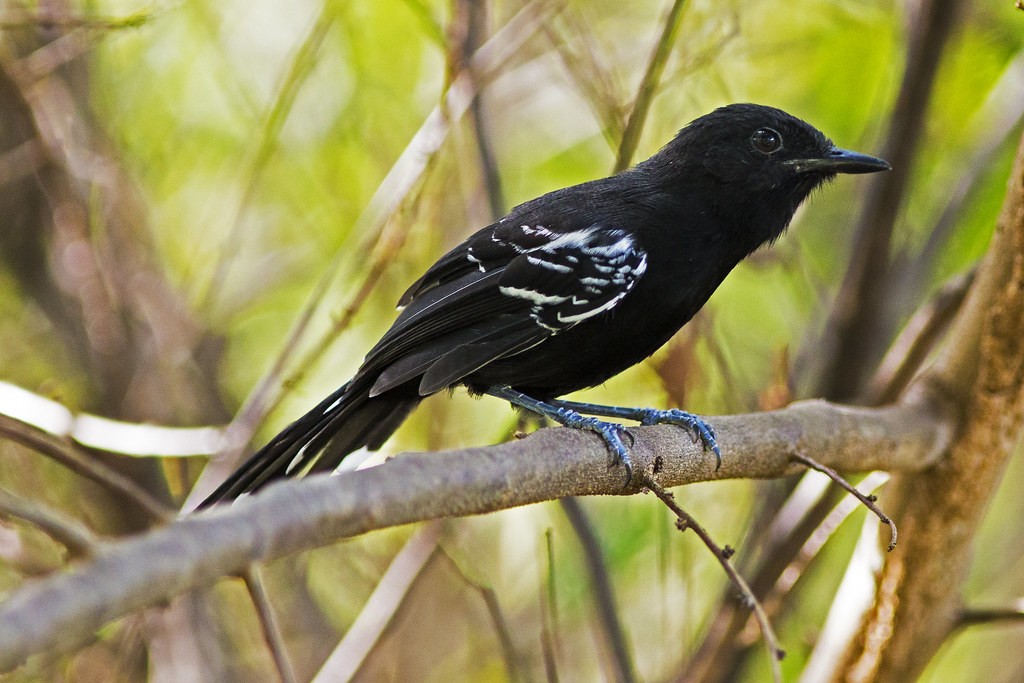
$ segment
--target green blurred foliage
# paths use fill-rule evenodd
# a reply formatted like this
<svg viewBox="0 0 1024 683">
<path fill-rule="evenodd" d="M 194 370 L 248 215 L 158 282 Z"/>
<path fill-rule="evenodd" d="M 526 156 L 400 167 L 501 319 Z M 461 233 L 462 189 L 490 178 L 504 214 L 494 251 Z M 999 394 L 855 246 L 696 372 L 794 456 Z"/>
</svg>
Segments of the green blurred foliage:
<svg viewBox="0 0 1024 683">
<path fill-rule="evenodd" d="M 146 201 L 139 223 L 151 233 L 165 274 L 203 322 L 226 341 L 218 381 L 229 404 L 237 407 L 278 356 L 299 311 L 336 258 L 340 264 L 322 307 L 298 347 L 309 350 L 345 309 L 368 269 L 372 236 L 354 231 L 379 184 L 439 100 L 448 79 L 445 54 L 451 6 L 428 0 L 304 0 L 300 2 L 187 0 L 163 5 L 141 27 L 96 33 L 88 58 L 92 113 Z M 651 154 L 689 120 L 728 101 L 754 101 L 781 107 L 812 122 L 842 146 L 876 152 L 900 80 L 910 7 L 880 0 L 757 0 L 752 2 L 696 0 L 687 6 L 678 43 L 642 138 L 640 156 Z M 710 302 L 697 349 L 693 386 L 686 386 L 687 408 L 712 414 L 758 409 L 765 388 L 780 383 L 779 358 L 793 358 L 821 330 L 830 296 L 844 272 L 863 179 L 843 178 L 816 195 L 778 245 L 740 266 Z M 647 681 L 670 677 L 696 647 L 725 582 L 718 565 L 689 534 L 677 535 L 666 512 L 652 496 L 586 501 L 604 547 L 639 672 Z M 559 662 L 566 680 L 596 680 L 603 669 L 588 584 L 577 541 L 556 505 L 549 505 L 449 523 L 444 547 L 469 576 L 496 590 L 521 653 L 539 676 L 541 597 L 548 589 L 544 533 L 553 528 Z M 609 172 L 615 153 L 584 92 L 543 34 L 537 34 L 485 92 L 484 110 L 508 205 Z M 472 129 L 458 121 L 413 197 L 394 219 L 408 237 L 351 325 L 288 393 L 257 437 L 266 438 L 348 377 L 390 320 L 402 289 L 447 248 L 489 220 Z M 974 116 L 1024 43 L 1020 18 L 1003 2 L 972 5 L 944 59 L 895 242 L 912 256 L 922 244 L 964 170 L 962 162 L 989 132 Z M 500 653 L 478 596 L 448 567 L 428 579 L 435 596 L 422 595 L 401 615 L 398 675 L 414 672 L 423 680 L 503 680 Z M 0 272 L 0 378 L 78 405 L 82 389 L 41 315 Z M 568 7 L 626 110 L 641 77 L 667 2 L 569 2 Z M 338 634 L 348 628 L 409 530 L 400 528 L 308 553 L 305 588 Z M 383 453 L 487 444 L 507 437 L 515 418 L 506 406 L 458 395 L 428 399 Z M 802 581 L 782 633 L 790 676 L 802 670 L 863 524 L 876 524 L 859 514 L 847 521 Z M 1024 474 L 1017 463 L 992 510 L 973 594 L 997 603 L 1024 592 L 1017 486 Z M 928 286 L 969 267 L 982 254 L 1000 207 L 1013 135 L 968 203 Z M 754 550 L 747 525 L 757 500 L 752 482 L 689 486 L 677 497 L 721 542 Z M 1002 680 L 1021 660 L 991 655 L 1024 645 L 1019 627 L 992 637 L 986 629 L 960 638 L 940 656 L 926 680 Z M 663 405 L 666 396 L 654 366 L 647 363 L 582 396 L 607 403 Z M 232 641 L 249 673 L 268 664 L 244 595 L 222 595 L 216 604 L 239 615 Z M 467 639 L 447 651 L 417 651 L 417 640 L 444 622 Z M 122 16 L 141 10 L 130 0 L 97 0 L 78 7 L 85 15 Z M 317 19 L 331 24 L 307 68 L 291 67 Z M 504 24 L 522 5 L 502 0 L 489 9 L 492 30 Z M 764 680 L 767 668 L 761 653 L 746 671 L 747 680 Z M 296 95 L 280 121 L 271 116 L 289 89 Z M 50 470 L 36 461 L 19 464 L 35 478 Z M 1 566 L 0 588 L 11 588 L 13 571 Z"/>
</svg>

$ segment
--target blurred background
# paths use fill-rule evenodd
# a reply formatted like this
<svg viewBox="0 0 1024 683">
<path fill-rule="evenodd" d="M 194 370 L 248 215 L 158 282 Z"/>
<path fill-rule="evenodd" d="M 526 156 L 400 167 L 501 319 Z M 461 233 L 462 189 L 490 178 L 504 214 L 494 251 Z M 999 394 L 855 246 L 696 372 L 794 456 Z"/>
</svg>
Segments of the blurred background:
<svg viewBox="0 0 1024 683">
<path fill-rule="evenodd" d="M 84 413 L 135 423 L 231 427 L 211 451 L 171 457 L 152 444 L 133 455 L 91 454 L 172 507 L 181 505 L 215 449 L 223 476 L 248 442 L 261 443 L 347 379 L 391 320 L 400 294 L 435 258 L 515 204 L 650 156 L 689 120 L 726 103 L 746 100 L 780 107 L 813 123 L 842 147 L 884 156 L 915 132 L 899 171 L 906 182 L 888 200 L 891 228 L 875 326 L 859 349 L 857 382 L 837 385 L 832 368 L 848 366 L 826 343 L 835 299 L 855 251 L 871 180 L 845 177 L 816 193 L 778 244 L 742 263 L 695 320 L 651 360 L 576 398 L 625 405 L 679 406 L 706 415 L 773 409 L 812 395 L 873 403 L 888 397 L 871 379 L 891 341 L 935 291 L 956 292 L 992 235 L 1024 110 L 1024 15 L 1009 2 L 891 2 L 882 0 L 551 2 L 444 0 L 189 0 L 160 2 L 50 0 L 0 3 L 0 380 Z M 734 596 L 715 560 L 652 496 L 584 500 L 575 525 L 557 503 L 432 526 L 389 530 L 275 562 L 261 571 L 298 679 L 308 680 L 350 628 L 409 536 L 427 534 L 430 550 L 403 589 L 381 583 L 398 605 L 355 674 L 356 680 L 614 680 L 616 651 L 597 612 L 583 527 L 596 535 L 632 668 L 641 680 L 765 680 L 769 670 L 756 627 L 733 615 Z M 747 577 L 761 577 L 784 649 L 786 678 L 811 680 L 833 654 L 818 648 L 827 616 L 843 623 L 840 584 L 876 540 L 877 520 L 847 509 L 813 477 L 808 483 L 735 481 L 685 487 L 676 497 L 722 543 L 737 548 L 736 562 Z M 209 591 L 115 622 L 77 655 L 40 655 L 3 680 L 277 680 L 277 674 L 243 583 L 226 579 Z M 0 487 L 108 536 L 135 533 L 152 524 L 131 501 L 14 442 L 0 439 Z M 380 454 L 484 445 L 508 438 L 517 420 L 507 405 L 458 393 L 428 398 Z M 1024 592 L 1019 462 L 1015 462 L 989 515 L 967 601 L 1002 606 Z M 1020 680 L 1024 673 L 1024 629 L 990 625 L 958 635 L 936 659 L 924 680 Z M 64 549 L 31 524 L 3 517 L 0 521 L 0 596 L 66 563 Z M 954 16 L 945 32 L 925 25 L 936 11 Z M 925 93 L 902 101 L 910 73 Z M 792 521 L 793 507 L 819 512 L 803 525 Z M 923 62 L 935 68 L 921 77 L 910 67 Z"/>
</svg>

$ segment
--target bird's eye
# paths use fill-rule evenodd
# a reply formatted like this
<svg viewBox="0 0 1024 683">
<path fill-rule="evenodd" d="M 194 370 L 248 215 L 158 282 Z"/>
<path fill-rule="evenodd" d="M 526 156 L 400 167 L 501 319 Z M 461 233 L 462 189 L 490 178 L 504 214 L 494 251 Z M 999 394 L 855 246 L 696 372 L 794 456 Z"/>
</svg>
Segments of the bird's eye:
<svg viewBox="0 0 1024 683">
<path fill-rule="evenodd" d="M 774 129 L 765 127 L 757 129 L 750 139 L 750 143 L 755 150 L 764 154 L 769 155 L 782 149 L 782 136 Z"/>
</svg>

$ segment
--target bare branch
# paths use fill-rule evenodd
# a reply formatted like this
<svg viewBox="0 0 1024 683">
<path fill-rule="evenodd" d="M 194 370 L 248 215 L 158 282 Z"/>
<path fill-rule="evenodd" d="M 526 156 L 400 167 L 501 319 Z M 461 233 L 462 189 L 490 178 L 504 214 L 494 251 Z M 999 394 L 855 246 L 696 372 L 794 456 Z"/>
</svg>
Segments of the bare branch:
<svg viewBox="0 0 1024 683">
<path fill-rule="evenodd" d="M 279 674 L 284 683 L 297 683 L 297 679 L 288 657 L 282 632 L 272 606 L 264 583 L 260 575 L 258 566 L 252 565 L 243 574 L 243 578 L 257 612 L 263 632 Z"/>
<path fill-rule="evenodd" d="M 173 519 L 174 513 L 151 494 L 132 480 L 84 453 L 76 446 L 39 428 L 6 415 L 0 413 L 0 435 L 45 455 L 60 463 L 69 469 L 113 491 L 125 496 L 155 520 L 166 521 Z"/>
<path fill-rule="evenodd" d="M 889 268 L 890 244 L 896 220 L 913 166 L 913 161 L 924 126 L 921 121 L 926 112 L 939 62 L 963 4 L 963 0 L 926 0 L 919 11 L 920 20 L 913 23 L 903 80 L 891 117 L 887 140 L 880 155 L 892 164 L 893 171 L 871 181 L 869 192 L 856 226 L 852 258 L 834 305 L 824 336 L 815 352 L 822 366 L 815 393 L 838 401 L 858 395 L 861 385 L 870 375 L 864 370 L 876 361 L 888 339 L 888 330 L 884 330 L 884 296 L 889 290 L 886 277 Z"/>
<path fill-rule="evenodd" d="M 974 269 L 950 280 L 913 315 L 885 355 L 867 390 L 868 403 L 872 405 L 884 404 L 895 400 L 906 388 L 934 348 L 938 345 L 961 306 L 974 279 Z"/>
<path fill-rule="evenodd" d="M 21 11 L 9 11 L 0 16 L 0 30 L 8 30 L 24 28 L 41 29 L 83 29 L 109 31 L 138 28 L 154 20 L 163 10 L 152 11 L 146 10 L 120 17 L 96 16 L 48 11 L 33 13 Z"/>
<path fill-rule="evenodd" d="M 386 527 L 435 518 L 478 514 L 574 495 L 620 495 L 640 492 L 640 482 L 624 491 L 622 471 L 610 467 L 603 441 L 591 434 L 562 428 L 541 430 L 524 439 L 495 446 L 429 454 L 406 454 L 377 467 L 334 476 L 282 482 L 228 507 L 215 508 L 144 535 L 109 545 L 91 562 L 22 588 L 0 606 L 0 670 L 8 670 L 33 652 L 47 650 L 67 651 L 87 642 L 103 623 L 225 576 L 243 573 L 250 565 Z M 660 460 L 659 483 L 667 487 L 711 479 L 776 477 L 800 471 L 789 455 L 798 450 L 821 462 L 848 470 L 888 469 L 915 472 L 928 467 L 944 450 L 953 431 L 924 391 L 915 394 L 917 400 L 882 409 L 849 408 L 819 401 L 799 403 L 780 411 L 713 418 L 725 457 L 720 470 L 685 429 L 672 426 L 632 427 L 634 471 L 652 471 L 656 459 Z"/>
<path fill-rule="evenodd" d="M 478 86 L 467 115 L 476 145 L 481 174 L 489 207 L 488 223 L 506 213 L 504 194 L 484 99 L 486 94 L 483 88 Z M 488 17 L 488 4 L 474 0 L 460 0 L 455 4 L 457 19 L 452 21 L 462 34 L 454 48 L 454 60 L 457 68 L 463 65 L 481 45 L 487 33 Z"/>
<path fill-rule="evenodd" d="M 435 553 L 442 528 L 441 523 L 433 523 L 420 528 L 406 543 L 400 552 L 394 558 L 348 632 L 314 678 L 312 683 L 343 683 L 352 680 L 392 619 L 414 583 Z"/>
<path fill-rule="evenodd" d="M 940 392 L 959 408 L 958 421 L 962 427 L 946 458 L 935 467 L 900 482 L 907 503 L 899 517 L 906 541 L 886 557 L 875 602 L 841 670 L 851 680 L 902 681 L 915 679 L 958 623 L 960 611 L 958 600 L 968 571 L 978 526 L 1024 428 L 1024 275 L 1024 141 L 1022 137 L 996 233 L 964 305 L 934 366 L 916 386 Z"/>
<path fill-rule="evenodd" d="M 1017 600 L 1014 605 L 1002 608 L 964 608 L 959 614 L 957 622 L 957 628 L 963 628 L 996 623 L 1024 623 L 1024 600 Z"/>
<path fill-rule="evenodd" d="M 624 629 L 620 620 L 610 576 L 601 547 L 591 523 L 578 498 L 568 497 L 560 500 L 561 505 L 582 547 L 599 620 L 616 669 L 608 678 L 622 682 L 635 681 L 636 675 L 632 657 Z"/>
<path fill-rule="evenodd" d="M 681 532 L 690 528 L 712 553 L 725 571 L 730 581 L 737 589 L 745 606 L 751 609 L 761 629 L 762 635 L 769 653 L 773 681 L 780 683 L 782 679 L 779 663 L 785 654 L 772 627 L 764 608 L 747 583 L 731 564 L 730 558 L 734 552 L 729 546 L 719 547 L 704 528 L 692 516 L 687 513 L 676 503 L 672 494 L 664 490 L 649 474 L 644 472 L 645 485 L 653 491 L 678 517 L 677 526 Z"/>
<path fill-rule="evenodd" d="M 798 453 L 793 455 L 793 459 L 827 476 L 834 482 L 853 496 L 878 517 L 881 522 L 889 526 L 891 536 L 888 548 L 890 552 L 896 547 L 898 535 L 896 524 L 876 505 L 876 498 L 872 495 L 865 495 L 848 482 L 833 469 L 823 465 L 804 455 Z"/>
<path fill-rule="evenodd" d="M 21 519 L 35 526 L 59 543 L 66 547 L 71 557 L 80 558 L 91 556 L 97 547 L 97 539 L 87 528 L 73 521 L 63 519 L 53 512 L 36 503 L 24 500 L 0 489 L 0 517 L 6 516 Z"/>
<path fill-rule="evenodd" d="M 650 107 L 656 94 L 666 64 L 674 46 L 680 23 L 685 0 L 674 0 L 672 6 L 667 14 L 663 24 L 662 30 L 651 56 L 625 127 L 613 170 L 619 172 L 626 169 L 631 163 L 636 151 Z"/>
</svg>

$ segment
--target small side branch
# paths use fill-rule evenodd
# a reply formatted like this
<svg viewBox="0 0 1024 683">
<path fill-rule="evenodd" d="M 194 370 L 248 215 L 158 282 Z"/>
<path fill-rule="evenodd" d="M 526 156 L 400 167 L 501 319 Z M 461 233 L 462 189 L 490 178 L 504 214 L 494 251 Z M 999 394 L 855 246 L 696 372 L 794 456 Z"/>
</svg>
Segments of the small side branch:
<svg viewBox="0 0 1024 683">
<path fill-rule="evenodd" d="M 662 31 L 653 51 L 649 61 L 625 128 L 614 167 L 614 172 L 620 172 L 629 166 L 639 144 L 640 136 L 667 62 L 673 48 L 680 23 L 685 0 L 674 0 L 663 24 Z"/>
<path fill-rule="evenodd" d="M 798 453 L 792 456 L 793 460 L 797 461 L 814 470 L 826 475 L 835 483 L 852 495 L 880 519 L 882 523 L 890 527 L 891 538 L 887 549 L 890 553 L 896 546 L 898 534 L 897 528 L 893 520 L 886 515 L 876 504 L 877 498 L 873 495 L 867 495 L 862 493 L 840 475 L 833 469 L 821 464 L 806 456 Z"/>
<path fill-rule="evenodd" d="M 677 527 L 681 532 L 691 528 L 715 557 L 739 593 L 744 604 L 752 610 L 759 625 L 768 651 L 772 669 L 773 680 L 779 683 L 782 679 L 781 669 L 779 663 L 785 656 L 785 652 L 782 648 L 762 605 L 748 585 L 729 560 L 735 551 L 729 546 L 719 547 L 704 528 L 690 515 L 681 508 L 675 500 L 673 495 L 660 486 L 650 475 L 645 472 L 642 476 L 644 483 L 677 517 Z"/>
</svg>

